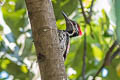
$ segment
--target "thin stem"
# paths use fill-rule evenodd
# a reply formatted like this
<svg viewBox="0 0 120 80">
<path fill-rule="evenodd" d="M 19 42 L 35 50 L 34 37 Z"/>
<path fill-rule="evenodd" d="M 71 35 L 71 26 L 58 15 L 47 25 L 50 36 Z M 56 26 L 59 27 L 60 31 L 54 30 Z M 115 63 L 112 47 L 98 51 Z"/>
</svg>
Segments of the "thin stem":
<svg viewBox="0 0 120 80">
<path fill-rule="evenodd" d="M 79 0 L 80 2 L 81 7 L 83 16 L 84 16 L 84 19 L 86 23 L 85 25 L 84 36 L 84 47 L 83 60 L 82 72 L 82 76 L 83 80 L 85 80 L 85 75 L 86 65 L 86 61 L 87 47 L 87 43 L 86 30 L 86 25 L 89 24 L 90 24 L 90 19 L 89 19 L 90 17 L 91 19 L 92 13 L 92 9 L 94 1 L 95 0 L 92 0 L 91 6 L 90 9 L 90 13 L 89 17 L 89 18 L 86 16 L 84 9 L 84 7 L 82 1 L 83 0 Z M 92 29 L 90 25 L 91 30 L 92 32 Z"/>
<path fill-rule="evenodd" d="M 111 47 L 109 49 L 106 54 L 104 61 L 104 65 L 109 65 L 110 64 L 110 60 L 111 54 L 113 50 L 116 46 L 117 45 L 117 41 L 115 41 Z"/>
<path fill-rule="evenodd" d="M 88 15 L 88 19 L 89 25 L 91 20 L 93 9 L 93 5 L 95 0 L 92 0 L 90 8 L 89 17 Z M 94 38 L 93 33 L 92 26 L 90 25 L 91 36 Z"/>
<path fill-rule="evenodd" d="M 110 61 L 111 57 L 112 56 L 110 56 L 113 50 L 116 46 L 117 45 L 117 41 L 115 41 L 109 49 L 106 54 L 103 64 L 97 72 L 93 78 L 93 80 L 95 80 L 95 78 L 98 74 L 99 76 L 99 74 L 103 68 L 107 65 L 110 65 L 111 59 Z"/>
<path fill-rule="evenodd" d="M 86 26 L 85 24 L 84 37 L 84 48 L 83 59 L 83 63 L 82 72 L 82 76 L 83 80 L 85 80 L 85 76 L 86 64 L 86 56 L 87 52 L 86 54 L 87 48 L 87 43 L 86 30 Z"/>
<path fill-rule="evenodd" d="M 111 59 L 111 63 L 113 59 L 118 55 L 120 51 L 120 46 L 113 54 L 110 59 Z"/>
<path fill-rule="evenodd" d="M 88 20 L 89 24 L 90 23 L 93 10 L 91 9 L 93 9 L 93 5 L 95 0 L 92 0 L 91 4 L 90 9 Z"/>
<path fill-rule="evenodd" d="M 100 71 L 101 72 L 105 65 L 103 64 L 97 72 L 93 78 L 93 80 L 95 80 L 95 78 L 98 74 L 99 76 Z"/>
<path fill-rule="evenodd" d="M 81 7 L 83 16 L 84 16 L 84 19 L 87 24 L 89 24 L 87 17 L 85 13 L 83 5 L 82 0 L 79 0 L 80 2 Z"/>
</svg>

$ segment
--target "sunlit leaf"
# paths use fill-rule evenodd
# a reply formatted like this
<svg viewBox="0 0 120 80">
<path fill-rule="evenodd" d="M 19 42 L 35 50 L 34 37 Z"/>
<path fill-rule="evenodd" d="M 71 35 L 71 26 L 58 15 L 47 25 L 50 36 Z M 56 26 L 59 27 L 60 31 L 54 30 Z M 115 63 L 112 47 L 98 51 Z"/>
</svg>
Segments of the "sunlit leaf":
<svg viewBox="0 0 120 80">
<path fill-rule="evenodd" d="M 8 60 L 1 60 L 1 67 L 2 69 L 6 69 L 8 66 L 9 63 L 10 65 L 10 61 Z"/>
<path fill-rule="evenodd" d="M 116 68 L 117 75 L 120 77 L 120 64 L 118 64 Z"/>
<path fill-rule="evenodd" d="M 93 53 L 96 59 L 99 61 L 103 59 L 103 53 L 101 49 L 94 45 L 92 46 L 93 52 Z"/>
<path fill-rule="evenodd" d="M 22 65 L 21 68 L 22 72 L 27 73 L 28 71 L 27 67 L 24 65 Z"/>
<path fill-rule="evenodd" d="M 2 41 L 3 40 L 1 34 L 0 37 L 0 41 Z"/>
</svg>

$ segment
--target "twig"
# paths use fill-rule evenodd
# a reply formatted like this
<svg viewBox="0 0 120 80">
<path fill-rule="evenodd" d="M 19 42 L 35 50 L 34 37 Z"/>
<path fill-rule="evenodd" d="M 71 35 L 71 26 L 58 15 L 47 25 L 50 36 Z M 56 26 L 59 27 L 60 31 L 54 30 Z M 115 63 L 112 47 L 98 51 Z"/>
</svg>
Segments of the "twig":
<svg viewBox="0 0 120 80">
<path fill-rule="evenodd" d="M 110 63 L 110 56 L 113 50 L 117 44 L 117 41 L 115 41 L 112 46 L 111 46 L 106 54 L 104 61 L 104 65 L 109 65 Z"/>
<path fill-rule="evenodd" d="M 95 80 L 95 78 L 98 74 L 99 76 L 99 74 L 104 67 L 106 65 L 103 64 L 97 72 L 93 78 L 93 80 Z"/>
<path fill-rule="evenodd" d="M 93 32 L 92 28 L 90 24 L 90 23 L 92 15 L 93 9 L 93 5 L 95 0 L 92 0 L 89 13 L 88 20 L 90 27 L 91 35 L 94 39 Z"/>
<path fill-rule="evenodd" d="M 86 52 L 87 48 L 86 45 L 87 47 L 86 36 L 86 24 L 89 24 L 88 21 L 87 17 L 85 13 L 83 5 L 82 0 L 79 0 L 80 2 L 81 7 L 82 11 L 82 13 L 84 17 L 85 23 L 86 21 L 84 32 L 84 47 L 83 60 L 82 72 L 82 76 L 83 80 L 85 80 L 85 75 L 86 63 L 85 64 L 86 60 Z"/>
<path fill-rule="evenodd" d="M 90 23 L 93 10 L 92 11 L 93 5 L 95 0 L 92 0 L 90 8 L 89 16 L 87 17 L 85 13 L 83 5 L 82 0 L 79 0 L 80 2 L 81 7 L 83 16 L 84 16 L 84 21 L 85 19 L 86 24 L 89 24 L 91 33 L 91 35 L 94 39 L 93 32 L 92 28 L 90 24 Z"/>
<path fill-rule="evenodd" d="M 113 54 L 110 59 L 112 63 L 112 61 L 117 55 L 118 55 L 120 51 L 120 46 Z"/>
<path fill-rule="evenodd" d="M 90 23 L 93 10 L 92 11 L 93 5 L 95 0 L 92 0 L 91 4 L 90 9 L 88 20 L 89 24 Z"/>
<path fill-rule="evenodd" d="M 116 56 L 118 55 L 120 51 L 120 46 L 113 54 L 110 59 L 110 62 L 109 65 L 115 57 Z M 93 80 L 95 80 L 95 78 L 98 74 L 99 76 L 99 74 L 106 65 L 105 64 L 104 62 L 103 64 L 97 72 L 93 78 Z"/>
<path fill-rule="evenodd" d="M 85 13 L 83 5 L 82 0 L 79 0 L 80 2 L 81 7 L 83 16 L 84 16 L 84 21 L 85 19 L 86 24 L 89 24 L 88 19 Z"/>
<path fill-rule="evenodd" d="M 85 24 L 84 35 L 84 47 L 83 60 L 82 72 L 82 76 L 83 80 L 85 80 L 85 75 L 86 63 L 86 57 L 87 45 L 87 41 L 86 37 L 87 39 L 86 34 L 86 26 Z"/>
<path fill-rule="evenodd" d="M 88 21 L 87 17 L 85 13 L 83 5 L 82 0 L 79 0 L 80 2 L 81 7 L 82 11 L 82 13 L 84 17 L 85 23 L 86 21 L 84 32 L 84 47 L 83 60 L 82 72 L 82 76 L 83 80 L 85 80 L 85 75 L 86 63 L 85 64 L 86 60 L 86 52 L 87 48 L 86 45 L 87 47 L 86 36 L 86 24 L 89 24 Z"/>
<path fill-rule="evenodd" d="M 83 60 L 82 72 L 82 76 L 83 80 L 85 80 L 85 76 L 86 62 L 86 55 L 87 53 L 86 54 L 87 48 L 87 43 L 86 30 L 86 26 L 88 23 L 90 25 L 90 22 L 92 14 L 92 9 L 94 1 L 95 0 L 92 0 L 92 3 L 91 4 L 89 17 L 86 16 L 83 5 L 82 0 L 79 0 L 80 2 L 81 7 L 83 16 L 84 16 L 84 19 L 86 24 L 85 23 L 84 36 L 84 47 Z M 92 29 L 91 26 L 90 27 L 92 33 Z"/>
<path fill-rule="evenodd" d="M 106 54 L 103 64 L 94 76 L 93 79 L 94 80 L 95 80 L 95 78 L 98 74 L 99 76 L 99 74 L 103 68 L 107 65 L 109 65 L 111 61 L 110 62 L 111 57 L 112 56 L 110 56 L 113 50 L 117 44 L 117 41 L 115 41 L 111 47 L 109 49 Z"/>
</svg>

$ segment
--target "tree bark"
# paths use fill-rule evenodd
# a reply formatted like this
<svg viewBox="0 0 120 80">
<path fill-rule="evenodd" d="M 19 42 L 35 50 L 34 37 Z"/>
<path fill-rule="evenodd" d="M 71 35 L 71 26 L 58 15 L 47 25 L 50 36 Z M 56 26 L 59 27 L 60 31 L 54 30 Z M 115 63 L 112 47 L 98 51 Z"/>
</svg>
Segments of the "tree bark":
<svg viewBox="0 0 120 80">
<path fill-rule="evenodd" d="M 61 50 L 60 49 L 59 40 L 57 32 L 56 22 L 51 1 L 52 0 L 26 0 L 26 5 L 28 10 L 28 14 L 29 16 L 32 29 L 33 38 L 37 54 L 38 62 L 40 70 L 41 76 L 41 80 L 65 80 L 66 78 L 64 63 L 62 56 Z"/>
</svg>

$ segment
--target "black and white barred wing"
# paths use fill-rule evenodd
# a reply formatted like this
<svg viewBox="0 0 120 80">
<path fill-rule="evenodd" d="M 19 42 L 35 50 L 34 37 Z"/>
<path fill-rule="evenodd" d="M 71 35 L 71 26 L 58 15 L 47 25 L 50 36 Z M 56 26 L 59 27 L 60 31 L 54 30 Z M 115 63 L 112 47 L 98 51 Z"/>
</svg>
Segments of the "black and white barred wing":
<svg viewBox="0 0 120 80">
<path fill-rule="evenodd" d="M 70 43 L 69 39 L 69 35 L 67 34 L 68 33 L 62 30 L 58 30 L 58 34 L 59 38 L 60 48 L 62 52 L 61 52 L 64 58 L 65 59 L 68 52 L 69 52 L 69 48 L 70 44 L 68 43 Z"/>
</svg>

